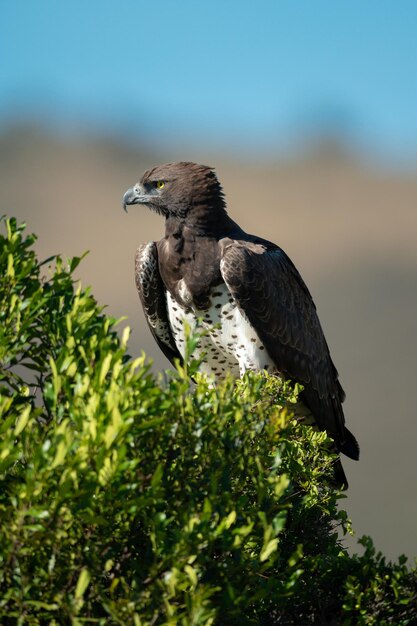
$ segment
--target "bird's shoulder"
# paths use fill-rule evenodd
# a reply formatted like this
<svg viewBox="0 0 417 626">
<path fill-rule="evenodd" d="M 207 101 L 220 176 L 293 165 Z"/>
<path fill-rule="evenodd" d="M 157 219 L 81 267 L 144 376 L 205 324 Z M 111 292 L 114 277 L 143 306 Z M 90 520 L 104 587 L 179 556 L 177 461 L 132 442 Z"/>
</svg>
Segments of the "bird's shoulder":
<svg viewBox="0 0 417 626">
<path fill-rule="evenodd" d="M 308 289 L 298 270 L 286 252 L 276 244 L 266 239 L 245 233 L 241 233 L 237 238 L 226 237 L 219 241 L 222 274 L 227 275 L 229 280 L 250 282 L 261 273 L 263 278 L 258 285 L 259 289 L 268 284 L 277 288 L 290 288 L 300 292 L 305 300 L 315 309 L 314 302 Z"/>
</svg>

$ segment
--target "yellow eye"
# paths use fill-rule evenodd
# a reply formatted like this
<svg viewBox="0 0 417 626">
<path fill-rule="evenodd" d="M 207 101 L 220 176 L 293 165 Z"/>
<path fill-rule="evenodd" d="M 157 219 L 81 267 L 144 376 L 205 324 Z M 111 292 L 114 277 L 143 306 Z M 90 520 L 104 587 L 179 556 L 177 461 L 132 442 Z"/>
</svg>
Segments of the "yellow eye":
<svg viewBox="0 0 417 626">
<path fill-rule="evenodd" d="M 162 189 L 165 185 L 164 181 L 160 180 L 156 182 L 156 186 L 158 189 Z"/>
</svg>

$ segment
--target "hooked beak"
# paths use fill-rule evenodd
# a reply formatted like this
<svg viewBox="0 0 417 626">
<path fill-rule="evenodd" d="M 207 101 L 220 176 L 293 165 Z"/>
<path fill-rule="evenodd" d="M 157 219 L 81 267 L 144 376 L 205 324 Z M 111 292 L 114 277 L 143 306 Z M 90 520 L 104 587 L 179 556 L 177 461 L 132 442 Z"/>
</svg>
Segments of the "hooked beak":
<svg viewBox="0 0 417 626">
<path fill-rule="evenodd" d="M 133 187 L 127 190 L 123 197 L 123 208 L 127 213 L 127 206 L 137 204 L 146 204 L 151 200 L 151 196 L 144 191 L 143 187 L 139 183 Z"/>
</svg>

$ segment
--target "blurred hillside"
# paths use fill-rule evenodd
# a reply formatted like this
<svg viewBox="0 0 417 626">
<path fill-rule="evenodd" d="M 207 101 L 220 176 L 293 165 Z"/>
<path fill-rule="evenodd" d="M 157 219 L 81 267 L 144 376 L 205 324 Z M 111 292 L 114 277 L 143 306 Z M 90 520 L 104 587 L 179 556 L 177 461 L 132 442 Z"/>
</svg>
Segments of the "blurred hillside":
<svg viewBox="0 0 417 626">
<path fill-rule="evenodd" d="M 394 172 L 361 163 L 333 144 L 322 145 L 304 155 L 286 161 L 232 162 L 221 156 L 195 151 L 178 154 L 156 153 L 138 141 L 137 151 L 110 140 L 85 137 L 62 139 L 27 128 L 16 128 L 0 135 L 0 211 L 28 222 L 29 230 L 39 234 L 38 250 L 43 257 L 56 253 L 72 256 L 91 251 L 78 270 L 83 284 L 92 284 L 95 295 L 115 317 L 128 316 L 132 329 L 131 354 L 145 350 L 159 369 L 167 365 L 149 334 L 142 315 L 134 285 L 133 256 L 138 243 L 163 236 L 163 219 L 142 208 L 132 206 L 127 216 L 121 209 L 121 196 L 149 166 L 171 160 L 195 160 L 215 166 L 226 193 L 230 214 L 247 230 L 278 243 L 290 255 L 306 281 L 315 300 L 331 351 L 347 393 L 346 410 L 348 424 L 361 444 L 362 457 L 360 463 L 343 460 L 351 484 L 346 506 L 358 534 L 371 534 L 377 547 L 393 558 L 403 551 L 412 557 L 417 555 L 415 520 L 417 516 L 417 458 L 415 452 L 417 425 L 414 391 L 417 368 L 417 172 Z"/>
</svg>

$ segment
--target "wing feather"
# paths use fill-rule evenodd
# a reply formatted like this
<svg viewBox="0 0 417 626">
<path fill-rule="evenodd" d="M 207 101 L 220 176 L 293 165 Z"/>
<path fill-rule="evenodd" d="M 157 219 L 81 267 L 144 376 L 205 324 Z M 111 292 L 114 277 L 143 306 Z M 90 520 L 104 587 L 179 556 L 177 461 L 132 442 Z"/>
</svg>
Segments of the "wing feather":
<svg viewBox="0 0 417 626">
<path fill-rule="evenodd" d="M 241 310 L 255 329 L 278 370 L 304 386 L 303 399 L 315 416 L 317 423 L 333 437 L 339 449 L 352 458 L 357 458 L 359 453 L 356 440 L 346 428 L 342 405 L 345 396 L 338 379 L 338 373 L 332 361 L 312 297 L 302 278 L 289 258 L 280 248 L 262 240 L 258 242 L 236 241 L 228 239 L 221 246 L 221 272 L 224 280 Z"/>
<path fill-rule="evenodd" d="M 135 256 L 135 279 L 136 285 L 143 308 L 147 322 L 152 333 L 160 348 L 172 364 L 175 359 L 183 360 L 176 346 L 168 316 L 166 296 L 166 290 L 159 272 L 157 247 L 155 241 L 140 245 Z"/>
</svg>

